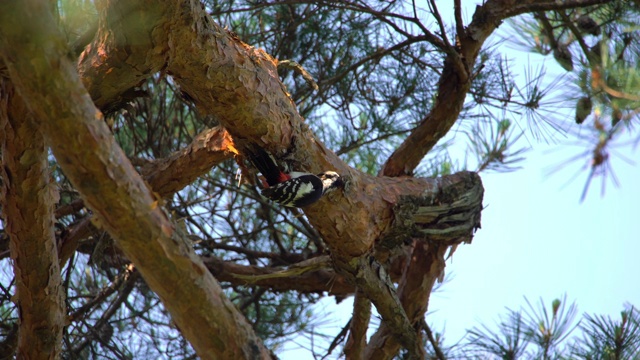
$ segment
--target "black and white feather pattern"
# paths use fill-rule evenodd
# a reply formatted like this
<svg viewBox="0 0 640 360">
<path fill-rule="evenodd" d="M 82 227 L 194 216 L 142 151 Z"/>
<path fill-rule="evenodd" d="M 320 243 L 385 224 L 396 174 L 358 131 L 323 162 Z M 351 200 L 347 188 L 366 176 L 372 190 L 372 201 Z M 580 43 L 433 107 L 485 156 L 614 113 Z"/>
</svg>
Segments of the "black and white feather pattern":
<svg viewBox="0 0 640 360">
<path fill-rule="evenodd" d="M 304 174 L 286 181 L 264 189 L 261 191 L 262 195 L 284 206 L 291 207 L 303 207 L 311 204 L 319 200 L 323 194 L 323 182 L 318 176 L 311 174 Z"/>
<path fill-rule="evenodd" d="M 257 168 L 264 177 L 266 181 L 265 188 L 261 190 L 261 194 L 265 197 L 284 206 L 291 207 L 303 207 L 314 203 L 320 199 L 325 193 L 342 185 L 342 181 L 339 175 L 333 171 L 329 171 L 316 175 L 309 173 L 293 172 L 289 173 L 285 173 L 281 171 L 274 157 L 263 149 L 258 147 L 253 147 L 245 149 L 251 163 Z"/>
</svg>

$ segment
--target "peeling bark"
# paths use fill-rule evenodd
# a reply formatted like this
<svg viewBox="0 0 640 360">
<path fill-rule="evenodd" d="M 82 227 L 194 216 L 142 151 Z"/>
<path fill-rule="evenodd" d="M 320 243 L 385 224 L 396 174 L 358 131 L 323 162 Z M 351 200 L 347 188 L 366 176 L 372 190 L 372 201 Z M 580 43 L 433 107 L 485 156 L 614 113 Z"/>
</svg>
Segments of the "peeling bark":
<svg viewBox="0 0 640 360">
<path fill-rule="evenodd" d="M 243 142 L 259 143 L 277 155 L 287 152 L 294 160 L 296 169 L 314 172 L 330 169 L 338 171 L 349 182 L 343 195 L 336 193 L 305 211 L 332 249 L 332 255 L 346 259 L 368 253 L 377 238 L 388 229 L 393 219 L 392 206 L 404 195 L 422 196 L 436 187 L 434 179 L 396 179 L 371 177 L 351 169 L 314 137 L 307 127 L 277 76 L 276 61 L 267 54 L 243 43 L 230 33 L 211 21 L 197 1 L 178 3 L 154 3 L 155 14 L 165 14 L 167 18 L 157 18 L 158 23 L 149 23 L 146 32 L 153 35 L 154 43 L 145 45 L 141 49 L 163 48 L 159 39 L 166 39 L 171 45 L 167 55 L 166 70 L 197 105 L 203 113 L 215 115 L 241 148 Z M 89 52 L 82 57 L 83 76 L 99 72 L 110 53 L 105 53 L 102 59 Z M 100 31 L 91 49 L 112 49 L 117 38 L 127 38 L 126 34 L 101 35 Z M 100 75 L 110 84 L 116 83 L 117 76 Z M 91 90 L 97 82 L 85 80 Z M 97 62 L 99 66 L 91 70 L 89 65 Z M 206 64 L 204 71 L 200 64 Z"/>
<path fill-rule="evenodd" d="M 202 132 L 195 137 L 190 145 L 164 159 L 155 161 L 142 169 L 141 173 L 152 189 L 163 197 L 167 197 L 180 190 L 211 170 L 212 167 L 225 160 L 232 158 L 236 151 L 231 137 L 222 127 L 216 127 Z"/>
<path fill-rule="evenodd" d="M 219 281 L 227 282 L 238 285 L 251 284 L 270 289 L 274 291 L 281 291 L 294 290 L 301 293 L 324 293 L 341 296 L 347 296 L 355 293 L 355 288 L 345 277 L 335 273 L 332 269 L 325 269 L 309 272 L 298 276 L 278 277 L 268 277 L 268 275 L 273 275 L 278 269 L 247 265 L 241 265 L 231 262 L 227 262 L 215 257 L 205 257 L 203 260 L 206 266 Z M 259 279 L 250 282 L 242 278 L 258 277 Z"/>
<path fill-rule="evenodd" d="M 165 198 L 182 189 L 197 178 L 209 172 L 211 168 L 219 163 L 232 157 L 235 152 L 230 136 L 225 130 L 219 127 L 215 127 L 204 131 L 197 135 L 189 146 L 172 154 L 166 158 L 155 161 L 144 167 L 140 172 L 155 194 Z M 93 216 L 89 214 L 86 218 L 71 226 L 65 236 L 59 241 L 59 255 L 61 269 L 77 248 L 79 241 L 90 235 L 92 228 L 90 222 Z M 85 206 L 83 199 L 78 199 L 70 204 L 56 209 L 56 218 L 79 211 Z"/>
<path fill-rule="evenodd" d="M 61 350 L 62 332 L 65 322 L 65 304 L 54 231 L 54 206 L 58 196 L 55 184 L 51 183 L 46 149 L 43 138 L 22 98 L 17 93 L 7 79 L 0 78 L 0 116 L 2 167 L 0 174 L 2 178 L 2 213 L 5 226 L 10 239 L 10 250 L 16 282 L 15 301 L 18 307 L 19 322 L 17 348 L 17 359 L 58 359 Z"/>
<path fill-rule="evenodd" d="M 94 40 L 83 52 L 78 67 L 83 83 L 98 107 L 107 112 L 119 107 L 140 82 L 160 71 L 170 75 L 202 113 L 216 115 L 228 133 L 216 128 L 195 139 L 190 147 L 143 170 L 156 193 L 171 194 L 210 168 L 212 162 L 234 153 L 229 134 L 241 150 L 244 143 L 256 143 L 281 158 L 286 154 L 296 169 L 317 172 L 336 169 L 347 181 L 343 192 L 335 192 L 304 211 L 328 245 L 337 273 L 323 270 L 298 276 L 285 285 L 282 279 L 262 279 L 260 285 L 284 289 L 289 285 L 302 292 L 306 285 L 332 279 L 334 287 L 324 291 L 360 291 L 361 300 L 371 299 L 384 319 L 381 327 L 364 351 L 372 357 L 391 358 L 403 345 L 419 357 L 420 338 L 414 329 L 427 308 L 430 290 L 444 268 L 444 252 L 448 247 L 470 242 L 479 223 L 482 206 L 482 184 L 477 174 L 465 172 L 436 179 L 371 177 L 350 168 L 313 136 L 277 75 L 277 61 L 261 50 L 249 46 L 211 20 L 198 1 L 167 2 L 146 0 L 128 1 L 98 1 L 101 18 Z M 109 231 L 163 301 L 184 334 L 203 358 L 269 357 L 245 320 L 222 294 L 217 283 L 160 209 L 159 203 L 118 148 L 78 81 L 72 65 L 65 58 L 61 38 L 53 36 L 51 21 L 36 2 L 24 2 L 31 8 L 19 17 L 7 10 L 19 4 L 1 4 L 2 55 L 10 66 L 12 79 L 43 122 L 45 132 L 59 163 L 96 215 L 97 225 Z M 506 17 L 528 11 L 603 3 L 597 0 L 540 1 L 489 0 L 478 7 L 468 28 L 458 23 L 459 44 L 449 49 L 433 110 L 388 160 L 381 173 L 390 176 L 410 174 L 426 154 L 456 121 L 471 82 L 470 70 L 484 41 Z M 255 274 L 272 271 L 205 259 L 209 269 L 222 280 L 237 281 L 233 273 Z M 357 302 L 349 351 L 358 357 L 364 346 L 363 328 L 368 304 Z M 403 274 L 398 291 L 386 274 L 390 265 Z M 76 250 L 72 240 L 61 247 L 61 261 Z M 69 237 L 76 242 L 89 227 L 86 221 Z M 413 246 L 412 257 L 405 257 L 406 244 Z"/>
<path fill-rule="evenodd" d="M 288 153 L 298 169 L 316 172 L 329 169 L 337 170 L 348 181 L 344 193 L 335 193 L 305 211 L 311 223 L 322 234 L 341 273 L 347 275 L 351 284 L 358 284 L 368 296 L 373 298 L 384 319 L 393 323 L 394 334 L 400 338 L 404 346 L 415 349 L 417 337 L 406 315 L 396 311 L 400 304 L 392 284 L 372 268 L 357 265 L 367 263 L 377 240 L 392 232 L 396 216 L 394 206 L 408 196 L 418 198 L 436 198 L 443 185 L 466 179 L 479 184 L 479 178 L 466 173 L 456 175 L 447 180 L 400 178 L 374 178 L 351 169 L 313 137 L 277 76 L 276 61 L 262 51 L 248 46 L 212 22 L 197 1 L 174 3 L 133 2 L 105 3 L 100 7 L 104 15 L 95 40 L 83 55 L 79 66 L 85 85 L 101 108 L 108 109 L 119 101 L 119 93 L 136 85 L 143 78 L 162 68 L 173 78 L 204 113 L 215 115 L 240 146 L 245 142 L 260 144 L 278 156 Z M 96 171 L 92 176 L 116 180 L 123 176 L 132 180 L 136 176 L 124 160 L 113 169 L 107 155 L 100 155 L 105 164 L 103 169 L 77 169 L 76 181 L 85 181 L 91 171 Z M 139 198 L 141 208 L 122 209 L 138 220 L 152 208 L 155 200 L 138 184 L 124 191 Z M 98 213 L 105 208 L 97 201 L 101 184 L 91 181 L 84 184 L 77 184 L 89 206 Z M 130 226 L 116 226 L 116 221 L 103 212 L 99 217 L 105 227 L 116 239 L 136 233 Z M 150 226 L 157 222 L 171 237 L 171 226 L 161 212 L 153 210 L 147 219 L 150 233 L 138 233 L 139 238 L 157 237 Z M 139 266 L 141 248 L 119 241 L 128 256 Z M 100 199 L 101 203 L 112 201 L 115 208 L 121 209 L 124 204 L 120 195 Z M 104 139 L 108 137 L 95 122 L 89 125 L 89 129 Z M 135 14 L 143 20 L 133 27 L 126 20 Z M 59 153 L 69 154 L 70 148 L 60 143 Z M 462 211 L 479 213 L 481 206 L 479 202 L 475 208 Z M 82 109 L 84 116 L 96 116 L 90 109 Z M 62 157 L 60 165 L 72 167 L 71 162 Z M 85 158 L 74 161 L 75 165 L 87 163 Z M 389 290 L 381 295 L 377 290 L 382 286 Z M 470 238 L 471 234 L 456 234 L 460 238 Z M 110 155 L 118 150 L 114 147 L 106 150 Z M 141 266 L 144 278 L 150 276 Z M 68 136 L 81 136 L 66 129 L 70 131 Z M 431 208 L 442 206 L 432 202 Z M 376 257 L 384 252 L 376 249 Z M 111 87 L 105 84 L 126 84 Z M 135 30 L 136 36 L 127 36 Z"/>
<path fill-rule="evenodd" d="M 203 131 L 194 137 L 191 143 L 185 148 L 177 151 L 165 158 L 156 160 L 147 164 L 140 170 L 141 174 L 149 184 L 152 190 L 164 198 L 171 196 L 211 170 L 212 167 L 226 160 L 231 159 L 236 152 L 230 135 L 221 127 L 215 127 Z M 71 203 L 57 208 L 55 213 L 56 219 L 74 213 L 84 208 L 84 203 L 80 198 Z"/>
<path fill-rule="evenodd" d="M 156 33 L 165 34 L 156 28 L 167 15 L 164 6 L 157 6 L 157 1 L 140 0 L 134 1 L 100 0 L 96 2 L 96 7 L 100 13 L 98 29 L 93 41 L 83 50 L 78 63 L 78 71 L 86 88 L 98 108 L 105 112 L 110 112 L 120 107 L 122 103 L 128 100 L 126 93 L 137 86 L 146 79 L 161 70 L 166 63 L 166 57 L 168 45 L 166 37 L 158 37 Z"/>
<path fill-rule="evenodd" d="M 243 43 L 232 34 L 212 22 L 196 0 L 182 3 L 159 3 L 155 5 L 157 13 L 168 14 L 164 22 L 154 25 L 154 39 L 167 38 L 169 45 L 165 71 L 170 74 L 203 113 L 215 115 L 234 138 L 240 149 L 245 142 L 258 144 L 280 157 L 286 153 L 294 161 L 293 168 L 315 172 L 331 169 L 337 171 L 346 179 L 347 185 L 343 193 L 334 193 L 305 210 L 311 224 L 319 231 L 329 248 L 340 273 L 347 275 L 351 282 L 365 287 L 364 292 L 373 299 L 377 307 L 387 309 L 380 312 L 385 320 L 394 322 L 395 335 L 403 339 L 403 345 L 416 350 L 416 335 L 406 317 L 393 309 L 401 309 L 397 299 L 389 298 L 393 291 L 380 295 L 375 289 L 393 286 L 388 282 L 380 279 L 366 267 L 352 266 L 367 262 L 376 240 L 391 229 L 395 216 L 392 208 L 405 196 L 428 197 L 440 191 L 438 179 L 378 178 L 365 175 L 350 168 L 314 137 L 307 127 L 277 76 L 276 61 L 267 54 Z M 99 31 L 98 40 L 112 43 L 118 36 L 101 36 Z M 471 175 L 467 173 L 452 177 L 451 183 Z M 85 57 L 83 62 L 90 64 L 89 57 Z M 474 211 L 481 211 L 479 203 Z M 114 45 L 104 45 L 108 49 Z"/>
</svg>

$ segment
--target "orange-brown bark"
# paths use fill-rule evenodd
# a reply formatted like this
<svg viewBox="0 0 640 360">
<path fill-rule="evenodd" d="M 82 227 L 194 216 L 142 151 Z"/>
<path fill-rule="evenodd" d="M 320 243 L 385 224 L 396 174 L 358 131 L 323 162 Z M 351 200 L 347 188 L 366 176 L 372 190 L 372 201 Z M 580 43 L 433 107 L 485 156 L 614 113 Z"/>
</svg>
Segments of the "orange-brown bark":
<svg viewBox="0 0 640 360">
<path fill-rule="evenodd" d="M 249 284 L 271 289 L 274 291 L 282 291 L 293 290 L 303 293 L 325 293 L 333 295 L 347 296 L 354 293 L 355 287 L 343 276 L 336 274 L 332 269 L 326 269 L 309 272 L 297 276 L 287 277 L 276 277 L 260 279 L 250 283 L 237 276 L 238 275 L 245 277 L 257 277 L 275 273 L 279 269 L 267 268 L 250 265 L 240 265 L 233 262 L 226 262 L 214 257 L 205 257 L 203 260 L 206 266 L 219 281 L 227 282 L 239 285 Z"/>
<path fill-rule="evenodd" d="M 263 51 L 248 46 L 227 31 L 211 21 L 197 2 L 193 1 L 187 6 L 183 4 L 170 11 L 174 17 L 168 21 L 172 24 L 196 24 L 191 27 L 170 27 L 171 44 L 166 70 L 197 105 L 202 112 L 215 115 L 234 138 L 240 150 L 244 142 L 251 142 L 263 146 L 276 155 L 282 155 L 285 150 L 296 162 L 296 169 L 317 173 L 324 170 L 335 170 L 346 179 L 347 185 L 344 192 L 335 194 L 305 209 L 311 223 L 321 234 L 331 249 L 332 256 L 347 262 L 353 258 L 367 253 L 373 246 L 376 239 L 390 227 L 393 218 L 392 207 L 401 196 L 410 195 L 419 196 L 437 188 L 436 180 L 407 178 L 397 179 L 372 177 L 352 169 L 318 141 L 305 125 L 294 104 L 277 76 L 276 61 Z M 202 67 L 193 64 L 206 64 L 203 72 Z"/>
<path fill-rule="evenodd" d="M 152 43 L 140 45 L 140 49 L 164 48 L 159 39 L 167 39 L 170 46 L 166 54 L 167 63 L 163 67 L 198 106 L 203 113 L 215 115 L 234 138 L 240 149 L 244 141 L 256 143 L 279 155 L 286 151 L 296 161 L 297 169 L 318 172 L 329 169 L 337 170 L 348 182 L 343 196 L 337 194 L 305 210 L 312 224 L 318 229 L 332 249 L 333 256 L 349 259 L 367 253 L 372 247 L 374 242 L 390 225 L 393 216 L 391 208 L 401 195 L 420 195 L 436 188 L 434 179 L 395 179 L 371 177 L 351 169 L 312 135 L 277 76 L 276 61 L 263 51 L 255 49 L 243 43 L 232 34 L 211 21 L 197 1 L 181 3 L 160 3 L 130 6 L 135 8 L 154 7 L 154 14 L 165 14 L 166 18 L 158 18 L 156 23 L 148 22 L 147 26 L 154 29 Z M 103 66 L 109 53 L 100 58 L 86 53 L 82 63 L 83 75 L 88 76 L 100 71 Z M 112 49 L 117 39 L 128 37 L 114 33 L 117 28 L 102 36 L 100 31 L 95 42 L 90 49 Z M 109 74 L 100 76 L 109 83 L 116 82 L 118 76 Z M 84 80 L 90 90 L 97 86 L 98 82 Z M 139 67 L 151 72 L 148 61 Z M 94 69 L 89 66 L 95 63 L 99 64 Z M 145 59 L 154 57 L 148 54 Z"/>
<path fill-rule="evenodd" d="M 117 144 L 79 79 L 74 65 L 66 56 L 66 48 L 46 3 L 34 1 L 0 2 L 0 51 L 9 70 L 10 77 L 33 112 L 41 122 L 46 139 L 64 172 L 79 191 L 99 222 L 113 237 L 126 254 L 134 263 L 148 284 L 160 297 L 182 332 L 203 359 L 226 358 L 271 358 L 269 354 L 244 318 L 224 295 L 220 287 L 184 239 L 180 238 L 167 216 Z"/>
<path fill-rule="evenodd" d="M 369 256 L 376 240 L 391 228 L 394 221 L 393 207 L 403 195 L 420 196 L 437 193 L 443 183 L 435 179 L 377 178 L 365 175 L 350 168 L 315 138 L 307 127 L 277 76 L 276 61 L 262 51 L 250 47 L 211 21 L 197 1 L 181 3 L 158 3 L 154 5 L 155 13 L 167 14 L 167 18 L 152 26 L 154 39 L 168 39 L 166 71 L 195 103 L 201 112 L 214 115 L 229 132 L 240 149 L 246 141 L 265 147 L 278 157 L 286 153 L 295 161 L 295 169 L 316 172 L 329 169 L 338 171 L 347 182 L 344 192 L 335 193 L 305 210 L 310 222 L 323 236 L 340 271 L 353 278 L 359 276 L 356 258 Z M 377 305 L 383 307 L 382 317 L 395 319 L 396 335 L 402 337 L 406 347 L 415 337 L 406 317 L 393 313 L 398 306 L 395 300 L 375 292 L 382 284 L 367 284 L 366 281 L 380 281 L 370 276 L 365 282 L 360 282 Z M 120 36 L 99 33 L 97 38 L 105 42 L 113 42 Z M 468 175 L 462 174 L 452 178 L 453 183 Z M 91 64 L 91 57 L 84 57 L 84 63 Z M 165 48 L 156 42 L 158 48 Z M 103 47 L 94 44 L 95 49 Z"/>
<path fill-rule="evenodd" d="M 127 90 L 134 88 L 147 78 L 161 70 L 166 62 L 167 39 L 165 31 L 157 31 L 164 36 L 157 37 L 154 27 L 167 16 L 164 6 L 157 6 L 157 1 L 127 1 L 121 2 L 108 0 L 96 1 L 100 17 L 98 28 L 94 41 L 87 46 L 81 55 L 78 64 L 78 71 L 96 106 L 103 111 L 108 111 L 116 109 L 124 102 L 128 100 L 125 94 Z"/>
<path fill-rule="evenodd" d="M 184 149 L 177 151 L 166 158 L 155 161 L 144 167 L 141 171 L 142 175 L 153 191 L 164 198 L 169 196 L 185 187 L 197 178 L 207 173 L 211 168 L 219 163 L 232 157 L 235 152 L 230 135 L 220 127 L 216 127 L 204 131 L 196 136 L 190 145 Z M 87 218 L 71 226 L 59 243 L 59 255 L 61 268 L 77 248 L 79 241 L 91 233 L 90 221 L 91 214 Z M 57 218 L 78 211 L 84 207 L 84 202 L 81 198 L 69 204 L 57 209 L 55 213 Z"/>
<path fill-rule="evenodd" d="M 83 54 L 79 67 L 84 84 L 99 107 L 109 111 L 126 99 L 125 92 L 158 71 L 169 73 L 187 96 L 194 100 L 200 111 L 215 115 L 234 138 L 239 147 L 248 142 L 263 146 L 279 157 L 286 152 L 296 163 L 296 170 L 319 171 L 336 169 L 348 182 L 343 192 L 336 192 L 304 211 L 328 245 L 341 278 L 357 284 L 367 297 L 373 299 L 384 319 L 379 338 L 390 345 L 383 353 L 395 353 L 399 339 L 406 345 L 417 338 L 411 326 L 425 311 L 431 286 L 443 269 L 442 255 L 446 246 L 469 240 L 478 223 L 482 196 L 480 179 L 473 173 L 462 173 L 438 179 L 378 178 L 365 175 L 350 168 L 313 136 L 277 76 L 276 61 L 263 51 L 250 47 L 210 20 L 198 1 L 171 2 L 140 0 L 98 3 L 102 16 L 97 36 Z M 149 284 L 162 298 L 178 324 L 200 354 L 235 356 L 234 350 L 253 346 L 266 356 L 244 321 L 221 294 L 217 284 L 178 236 L 157 203 L 118 148 L 78 84 L 64 81 L 75 76 L 58 45 L 60 38 L 47 43 L 48 60 L 43 62 L 30 49 L 15 47 L 3 55 L 12 65 L 11 72 L 35 108 L 46 120 L 47 133 L 60 163 L 104 226 L 136 264 Z M 535 7 L 558 6 L 557 2 L 489 0 L 477 9 L 472 22 L 466 29 L 459 23 L 459 47 L 449 50 L 435 106 L 425 120 L 389 160 L 382 174 L 395 176 L 411 173 L 425 154 L 450 128 L 457 119 L 471 80 L 470 70 L 482 44 L 504 18 Z M 401 229 L 436 243 L 415 248 L 400 288 L 400 299 L 394 298 L 390 282 L 368 258 L 375 247 L 375 256 L 386 259 L 402 234 L 389 235 L 405 219 L 410 225 Z M 427 210 L 399 220 L 396 205 L 408 197 L 432 199 L 423 205 Z M 177 179 L 173 173 L 152 176 L 152 181 L 166 186 L 161 191 L 173 192 L 182 181 L 198 175 L 195 170 L 188 177 Z M 462 205 L 450 190 L 461 184 L 473 184 L 473 201 Z M 208 165 L 192 157 L 188 149 L 171 164 L 197 164 L 198 172 Z M 448 232 L 443 228 L 456 223 L 462 214 L 470 214 L 460 232 Z M 28 55 L 34 60 L 34 64 L 21 64 L 18 55 Z M 208 345 L 201 334 L 209 330 L 213 340 Z M 225 334 L 207 327 L 224 327 Z M 10 30 L 18 29 L 26 24 L 13 24 Z M 381 249 L 380 243 L 390 243 L 389 249 Z M 591 0 L 565 1 L 586 4 Z M 39 41 L 38 35 L 24 39 Z M 397 311 L 401 303 L 407 312 Z M 447 220 L 452 210 L 458 213 Z M 387 342 L 390 333 L 397 337 Z M 455 192 L 463 198 L 468 194 Z"/>
<path fill-rule="evenodd" d="M 17 359 L 56 359 L 60 356 L 63 326 L 65 326 L 65 304 L 54 232 L 54 205 L 57 200 L 55 185 L 51 183 L 46 149 L 42 135 L 34 123 L 29 110 L 8 80 L 0 78 L 0 133 L 2 160 L 2 168 L 0 172 L 2 179 L 2 212 L 5 228 L 10 238 L 10 248 L 16 282 L 16 293 L 15 300 L 18 306 L 19 322 L 17 349 Z"/>
<path fill-rule="evenodd" d="M 354 311 L 349 326 L 349 336 L 344 348 L 344 353 L 347 359 L 364 359 L 364 351 L 367 341 L 366 334 L 371 315 L 371 302 L 361 291 L 355 294 L 354 303 Z"/>
<path fill-rule="evenodd" d="M 233 157 L 236 152 L 231 136 L 222 128 L 218 126 L 204 131 L 197 135 L 189 146 L 172 154 L 168 157 L 152 163 L 141 170 L 142 175 L 154 191 L 163 197 L 167 197 L 183 188 L 211 170 L 213 166 Z"/>
<path fill-rule="evenodd" d="M 438 182 L 433 179 L 402 179 L 376 178 L 364 175 L 351 169 L 312 136 L 277 77 L 275 61 L 262 51 L 251 48 L 209 20 L 197 1 L 181 4 L 140 2 L 122 7 L 105 5 L 106 16 L 95 41 L 83 55 L 81 67 L 85 85 L 89 88 L 97 104 L 105 108 L 118 100 L 118 92 L 104 85 L 110 83 L 126 83 L 128 88 L 161 67 L 172 75 L 183 91 L 193 99 L 201 111 L 216 115 L 240 145 L 245 141 L 256 143 L 279 155 L 286 149 L 296 161 L 299 169 L 315 172 L 328 169 L 338 170 L 348 182 L 344 192 L 335 195 L 306 210 L 310 221 L 323 236 L 339 265 L 346 266 L 354 258 L 368 254 L 377 239 L 390 229 L 394 220 L 393 205 L 404 195 L 418 196 L 439 191 Z M 143 34 L 135 36 L 135 48 L 129 43 L 127 18 L 150 8 L 155 10 L 140 15 L 137 31 Z M 346 271 L 355 277 L 355 268 Z M 394 304 L 389 302 L 385 308 L 392 309 Z M 133 76 L 127 75 L 133 67 Z M 206 65 L 203 74 L 201 63 Z"/>
</svg>

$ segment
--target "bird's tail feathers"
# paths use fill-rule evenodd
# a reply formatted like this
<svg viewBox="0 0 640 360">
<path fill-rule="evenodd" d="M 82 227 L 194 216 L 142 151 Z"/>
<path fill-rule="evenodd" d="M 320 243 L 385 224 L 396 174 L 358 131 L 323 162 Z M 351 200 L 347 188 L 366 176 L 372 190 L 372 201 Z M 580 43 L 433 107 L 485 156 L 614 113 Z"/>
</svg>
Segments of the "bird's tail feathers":
<svg viewBox="0 0 640 360">
<path fill-rule="evenodd" d="M 281 176 L 282 173 L 274 157 L 263 149 L 257 146 L 253 146 L 245 148 L 245 152 L 249 160 L 253 165 L 265 178 L 269 186 L 272 186 L 282 181 Z"/>
</svg>

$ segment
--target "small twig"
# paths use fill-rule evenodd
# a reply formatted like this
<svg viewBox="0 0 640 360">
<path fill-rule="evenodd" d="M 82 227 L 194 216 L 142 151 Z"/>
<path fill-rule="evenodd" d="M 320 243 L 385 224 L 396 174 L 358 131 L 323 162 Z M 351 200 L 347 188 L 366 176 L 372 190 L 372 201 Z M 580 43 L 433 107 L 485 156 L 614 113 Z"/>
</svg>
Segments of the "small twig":
<svg viewBox="0 0 640 360">
<path fill-rule="evenodd" d="M 557 48 L 558 44 L 556 39 L 555 39 L 553 26 L 551 24 L 544 12 L 539 12 L 535 14 L 534 13 L 534 17 L 538 19 L 542 25 L 542 29 L 547 36 L 548 37 L 551 48 L 553 49 Z"/>
<path fill-rule="evenodd" d="M 446 46 L 443 49 L 453 62 L 455 68 L 460 78 L 460 82 L 466 82 L 469 78 L 469 74 L 467 68 L 464 63 L 461 57 L 459 52 L 451 44 L 448 39 L 442 18 L 441 17 L 436 5 L 435 0 L 430 0 L 431 7 L 432 13 L 436 19 L 440 29 L 441 33 L 441 37 Z"/>
<path fill-rule="evenodd" d="M 565 11 L 559 10 L 561 11 L 557 11 L 564 23 L 569 29 L 573 34 L 578 42 L 582 50 L 585 54 L 589 62 L 592 66 L 597 64 L 593 64 L 594 58 L 592 52 L 587 45 L 584 40 L 580 32 L 570 19 L 564 12 Z"/>
<path fill-rule="evenodd" d="M 320 88 L 314 80 L 310 73 L 303 68 L 298 62 L 291 60 L 280 60 L 278 63 L 278 67 L 287 68 L 291 69 L 300 74 L 307 83 L 316 91 Z"/>
<path fill-rule="evenodd" d="M 126 282 L 130 279 L 133 272 L 133 265 L 129 265 L 123 274 L 119 275 L 112 283 L 102 289 L 94 298 L 77 309 L 68 317 L 69 321 L 75 321 L 83 319 L 86 314 L 90 309 L 96 305 L 101 303 L 108 297 L 114 293 L 120 288 L 122 284 Z"/>
<path fill-rule="evenodd" d="M 446 34 L 446 30 L 444 26 L 444 23 L 441 17 L 436 4 L 434 0 L 430 0 L 429 2 L 431 9 L 432 14 L 433 14 L 440 29 L 441 35 L 441 37 L 445 44 L 447 48 L 452 48 L 451 43 L 450 43 Z"/>
<path fill-rule="evenodd" d="M 630 94 L 619 91 L 612 88 L 608 86 L 604 80 L 601 75 L 600 69 L 597 67 L 592 70 L 592 80 L 594 84 L 602 89 L 610 95 L 614 97 L 632 101 L 640 101 L 640 96 Z"/>
<path fill-rule="evenodd" d="M 463 41 L 466 36 L 464 25 L 462 17 L 461 2 L 460 0 L 454 0 L 454 13 L 456 25 L 456 29 L 458 40 L 460 44 L 461 45 Z"/>
<path fill-rule="evenodd" d="M 98 336 L 100 330 L 116 312 L 126 300 L 131 292 L 134 288 L 136 277 L 129 276 L 133 274 L 133 265 L 129 265 L 127 269 L 128 276 L 127 281 L 125 281 L 120 293 L 98 320 L 89 329 L 93 336 L 90 336 L 76 347 L 70 350 L 72 354 L 78 354 L 96 338 L 101 341 L 99 334 Z"/>
<path fill-rule="evenodd" d="M 335 348 L 342 342 L 343 342 L 346 335 L 350 328 L 351 324 L 353 320 L 353 316 L 345 325 L 341 330 L 334 338 L 329 347 L 326 354 L 321 358 L 323 359 L 330 355 Z"/>
<path fill-rule="evenodd" d="M 437 358 L 440 360 L 446 360 L 446 357 L 435 339 L 431 330 L 429 326 L 424 319 L 422 319 L 421 324 L 433 348 Z"/>
</svg>

